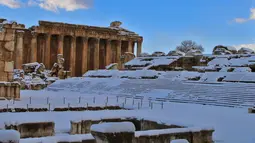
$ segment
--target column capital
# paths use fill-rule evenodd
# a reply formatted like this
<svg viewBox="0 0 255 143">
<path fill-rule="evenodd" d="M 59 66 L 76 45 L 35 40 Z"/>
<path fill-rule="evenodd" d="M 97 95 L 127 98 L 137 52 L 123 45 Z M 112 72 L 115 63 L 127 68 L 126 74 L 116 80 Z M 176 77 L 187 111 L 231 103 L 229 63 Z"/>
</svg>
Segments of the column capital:
<svg viewBox="0 0 255 143">
<path fill-rule="evenodd" d="M 35 32 L 31 32 L 32 38 L 36 38 L 38 35 L 39 34 Z"/>
<path fill-rule="evenodd" d="M 106 44 L 111 44 L 112 40 L 110 39 L 106 39 Z"/>
<path fill-rule="evenodd" d="M 100 42 L 100 38 L 94 38 L 95 42 L 98 43 Z"/>
<path fill-rule="evenodd" d="M 52 34 L 48 33 L 45 33 L 44 35 L 46 39 L 48 38 L 52 38 L 51 37 Z"/>
<path fill-rule="evenodd" d="M 62 35 L 58 35 L 59 40 L 63 41 L 64 39 L 64 35 L 60 34 Z"/>
<path fill-rule="evenodd" d="M 116 40 L 117 44 L 121 44 L 122 42 L 122 40 Z"/>
<path fill-rule="evenodd" d="M 87 42 L 89 38 L 90 37 L 82 37 L 83 42 Z"/>
<path fill-rule="evenodd" d="M 23 38 L 23 37 L 25 33 L 24 31 L 17 31 L 16 34 L 18 38 Z"/>
<path fill-rule="evenodd" d="M 137 40 L 137 42 L 143 42 L 143 37 L 139 37 Z"/>
</svg>

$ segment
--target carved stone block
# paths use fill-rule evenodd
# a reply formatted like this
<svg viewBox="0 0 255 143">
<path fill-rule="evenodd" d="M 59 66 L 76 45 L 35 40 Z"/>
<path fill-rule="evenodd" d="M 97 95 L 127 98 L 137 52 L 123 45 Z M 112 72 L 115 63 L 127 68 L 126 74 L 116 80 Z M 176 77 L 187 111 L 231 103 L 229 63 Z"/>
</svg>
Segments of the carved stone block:
<svg viewBox="0 0 255 143">
<path fill-rule="evenodd" d="M 15 39 L 14 34 L 12 33 L 9 33 L 5 34 L 4 38 L 6 38 L 2 40 L 9 41 L 14 41 Z M 1 39 L 1 38 L 0 37 L 0 39 Z"/>
<path fill-rule="evenodd" d="M 0 61 L 0 71 L 4 71 L 5 67 L 5 62 L 4 61 Z"/>
<path fill-rule="evenodd" d="M 5 64 L 4 71 L 7 72 L 13 72 L 14 68 L 14 63 L 12 62 L 5 62 Z"/>
<path fill-rule="evenodd" d="M 1 72 L 0 70 L 0 81 L 8 81 L 8 74 L 5 72 Z"/>
<path fill-rule="evenodd" d="M 9 52 L 13 52 L 14 51 L 15 43 L 14 41 L 7 41 L 9 42 L 5 42 L 5 46 L 4 46 L 6 50 L 11 51 Z"/>
</svg>

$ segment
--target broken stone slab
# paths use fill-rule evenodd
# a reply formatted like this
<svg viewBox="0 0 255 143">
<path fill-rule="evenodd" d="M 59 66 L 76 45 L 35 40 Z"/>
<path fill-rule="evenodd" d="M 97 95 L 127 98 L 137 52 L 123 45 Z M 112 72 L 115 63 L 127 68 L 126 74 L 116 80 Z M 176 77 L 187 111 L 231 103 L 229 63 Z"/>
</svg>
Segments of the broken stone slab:
<svg viewBox="0 0 255 143">
<path fill-rule="evenodd" d="M 34 123 L 23 123 L 13 124 L 5 123 L 5 129 L 12 129 L 20 132 L 20 138 L 43 137 L 49 136 L 53 136 L 55 133 L 55 129 L 54 131 L 55 125 L 55 123 L 53 122 L 36 122 Z"/>
<path fill-rule="evenodd" d="M 131 143 L 135 141 L 135 127 L 133 123 L 129 122 L 121 122 L 117 123 L 113 122 L 111 122 L 107 123 L 95 124 L 91 126 L 91 133 L 94 137 L 95 138 L 97 143 Z"/>
<path fill-rule="evenodd" d="M 23 64 L 22 67 L 25 74 L 31 73 L 35 72 L 36 67 L 41 64 L 37 63 L 39 62 L 33 62 L 35 63 L 31 63 Z"/>
</svg>

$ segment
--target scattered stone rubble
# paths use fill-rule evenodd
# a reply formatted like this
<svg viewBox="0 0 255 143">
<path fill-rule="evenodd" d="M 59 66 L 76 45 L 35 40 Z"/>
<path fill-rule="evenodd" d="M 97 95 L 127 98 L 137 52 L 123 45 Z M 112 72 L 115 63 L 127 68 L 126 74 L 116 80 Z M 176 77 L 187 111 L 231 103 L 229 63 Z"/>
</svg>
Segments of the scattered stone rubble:
<svg viewBox="0 0 255 143">
<path fill-rule="evenodd" d="M 64 60 L 63 55 L 60 55 L 59 53 L 57 63 L 55 63 L 50 71 L 45 69 L 45 65 L 42 63 L 38 63 L 38 62 L 23 64 L 22 66 L 23 70 L 20 70 L 16 69 L 14 73 L 14 80 L 19 82 L 21 85 L 21 89 L 38 90 L 40 90 L 46 87 L 54 82 L 58 79 L 65 79 L 71 76 L 69 71 L 64 71 Z"/>
</svg>

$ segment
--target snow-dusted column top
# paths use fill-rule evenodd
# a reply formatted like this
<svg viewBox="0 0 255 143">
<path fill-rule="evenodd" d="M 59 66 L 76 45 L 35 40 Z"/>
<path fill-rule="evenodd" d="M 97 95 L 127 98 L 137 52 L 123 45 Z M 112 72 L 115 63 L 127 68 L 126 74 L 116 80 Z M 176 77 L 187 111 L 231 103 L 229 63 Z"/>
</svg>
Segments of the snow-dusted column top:
<svg viewBox="0 0 255 143">
<path fill-rule="evenodd" d="M 14 143 L 19 143 L 20 137 L 20 133 L 18 131 L 12 130 L 0 130 L 0 142 L 3 143 L 11 143 L 9 142 Z"/>
<path fill-rule="evenodd" d="M 113 133 L 130 132 L 135 132 L 135 127 L 133 123 L 129 122 L 111 122 L 107 123 L 95 124 L 91 126 L 91 131 L 103 133 Z"/>
</svg>

